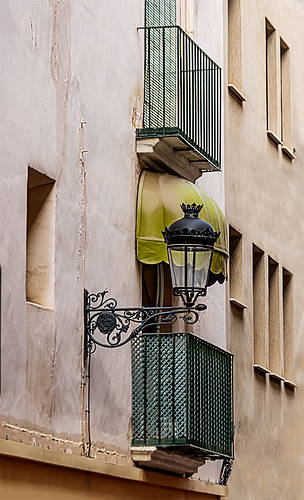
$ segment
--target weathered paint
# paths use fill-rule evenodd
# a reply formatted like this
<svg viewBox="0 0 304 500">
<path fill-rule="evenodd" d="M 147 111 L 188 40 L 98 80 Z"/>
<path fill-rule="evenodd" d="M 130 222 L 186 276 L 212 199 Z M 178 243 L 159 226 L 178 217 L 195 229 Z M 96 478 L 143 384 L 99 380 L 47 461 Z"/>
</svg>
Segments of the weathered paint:
<svg viewBox="0 0 304 500">
<path fill-rule="evenodd" d="M 229 484 L 229 498 L 256 499 L 302 499 L 304 494 L 304 429 L 303 425 L 304 405 L 304 367 L 303 262 L 304 209 L 303 196 L 304 176 L 303 172 L 304 144 L 304 94 L 303 90 L 304 74 L 303 60 L 304 46 L 304 15 L 303 2 L 279 0 L 260 0 L 256 2 L 241 2 L 242 41 L 242 92 L 247 100 L 242 105 L 226 91 L 226 102 L 227 112 L 225 116 L 226 210 L 227 221 L 243 235 L 243 265 L 244 303 L 249 307 L 242 312 L 227 301 L 227 346 L 235 355 L 235 422 L 236 428 L 235 463 Z M 282 266 L 293 274 L 294 296 L 294 340 L 295 381 L 299 386 L 294 391 L 286 386 L 254 371 L 253 289 L 252 278 L 252 247 L 253 243 L 279 264 L 280 282 L 280 301 L 282 301 Z M 275 27 L 278 46 L 281 36 L 290 48 L 291 74 L 292 145 L 297 151 L 297 159 L 292 162 L 283 155 L 281 148 L 266 136 L 266 48 L 265 17 Z M 276 346 L 276 357 L 281 346 L 281 359 L 275 358 L 276 368 L 285 378 L 282 351 L 282 302 L 280 302 L 280 314 L 277 332 L 281 339 Z M 265 312 L 268 308 L 268 271 L 266 266 L 266 280 L 260 292 L 264 296 Z M 269 362 L 268 321 L 266 317 L 266 369 Z"/>
<path fill-rule="evenodd" d="M 105 461 L 88 459 L 71 454 L 65 450 L 61 453 L 22 444 L 0 440 L 1 466 L 0 474 L 1 480 L 1 494 L 3 499 L 30 499 L 34 498 L 45 499 L 63 498 L 72 499 L 83 498 L 117 500 L 152 498 L 163 500 L 221 500 L 227 497 L 228 487 L 210 483 L 175 477 L 146 471 L 137 468 L 111 464 Z"/>
<path fill-rule="evenodd" d="M 142 118 L 143 92 L 143 32 L 136 29 L 144 24 L 144 1 L 110 2 L 106 5 L 90 0 L 75 2 L 65 0 L 1 2 L 1 41 L 2 73 L 1 96 L 1 235 L 0 262 L 2 269 L 2 346 L 1 399 L 2 437 L 79 454 L 83 452 L 82 443 L 87 440 L 85 402 L 86 386 L 82 392 L 82 350 L 83 336 L 82 291 L 84 286 L 92 293 L 107 287 L 120 306 L 136 306 L 141 304 L 141 269 L 135 255 L 136 192 L 140 169 L 135 151 L 135 130 Z M 132 464 L 130 457 L 131 423 L 131 372 L 130 345 L 116 350 L 99 349 L 92 358 L 92 381 L 91 412 L 93 455 L 113 462 Z M 55 180 L 55 237 L 54 304 L 32 304 L 25 301 L 27 176 L 28 166 Z M 223 34 L 216 26 L 222 26 L 223 0 L 218 0 L 206 27 L 206 14 L 199 1 L 194 2 L 195 17 L 193 37 L 220 66 L 223 60 Z M 216 344 L 225 347 L 225 286 L 215 285 L 209 291 L 206 301 L 208 308 L 195 331 Z M 224 210 L 224 172 L 204 175 L 199 182 Z M 218 466 L 213 467 L 205 474 L 200 472 L 200 478 L 218 479 Z M 214 32 L 218 41 L 214 45 Z"/>
</svg>

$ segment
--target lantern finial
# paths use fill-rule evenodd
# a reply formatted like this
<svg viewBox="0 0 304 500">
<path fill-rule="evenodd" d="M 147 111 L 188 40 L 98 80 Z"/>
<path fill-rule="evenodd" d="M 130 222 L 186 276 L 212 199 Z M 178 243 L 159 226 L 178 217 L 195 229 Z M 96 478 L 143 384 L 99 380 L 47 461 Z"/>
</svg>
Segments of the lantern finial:
<svg viewBox="0 0 304 500">
<path fill-rule="evenodd" d="M 183 203 L 180 206 L 184 213 L 184 217 L 193 217 L 197 218 L 199 213 L 203 207 L 203 203 L 202 205 L 196 205 L 196 203 L 191 204 L 193 205 L 187 204 L 187 205 Z"/>
</svg>

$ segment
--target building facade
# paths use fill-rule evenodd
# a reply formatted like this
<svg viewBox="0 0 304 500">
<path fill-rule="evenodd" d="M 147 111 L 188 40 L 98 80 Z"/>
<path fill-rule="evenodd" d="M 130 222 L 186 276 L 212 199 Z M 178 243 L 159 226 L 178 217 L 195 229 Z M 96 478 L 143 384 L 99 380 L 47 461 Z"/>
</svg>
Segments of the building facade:
<svg viewBox="0 0 304 500">
<path fill-rule="evenodd" d="M 84 288 L 92 295 L 107 289 L 121 307 L 140 307 L 156 289 L 162 291 L 152 305 L 173 305 L 167 267 L 159 261 L 146 263 L 134 234 L 144 209 L 137 209 L 138 191 L 144 176 L 162 185 L 165 193 L 159 208 L 169 225 L 174 219 L 168 207 L 169 187 L 174 184 L 177 218 L 181 217 L 179 203 L 199 203 L 204 189 L 217 202 L 206 201 L 205 206 L 220 214 L 225 205 L 221 109 L 222 101 L 220 69 L 224 61 L 223 24 L 223 2 L 218 0 L 212 10 L 207 2 L 145 1 L 99 3 L 84 1 L 55 0 L 50 2 L 1 2 L 2 113 L 1 128 L 1 235 L 1 408 L 2 490 L 5 498 L 133 498 L 218 498 L 227 496 L 227 486 L 217 484 L 224 456 L 233 455 L 231 417 L 228 411 L 228 453 L 216 446 L 215 438 L 209 451 L 214 462 L 207 461 L 206 453 L 187 445 L 188 453 L 176 448 L 159 450 L 166 456 L 159 459 L 157 446 L 135 446 L 134 413 L 132 430 L 132 374 L 131 343 L 115 349 L 97 348 L 94 354 L 85 357 L 84 326 Z M 226 347 L 226 321 L 225 284 L 218 283 L 217 276 L 225 277 L 228 247 L 225 242 L 217 250 L 219 264 L 214 265 L 214 283 L 207 296 L 208 313 L 203 312 L 194 331 L 204 340 L 212 343 L 211 351 L 222 356 Z M 160 188 L 150 194 L 145 183 L 142 192 L 150 204 L 159 198 Z M 185 324 L 180 321 L 172 332 L 186 339 Z M 200 102 L 213 111 L 195 109 L 195 100 L 204 87 Z M 172 427 L 172 417 L 165 416 L 162 421 L 163 430 Z M 212 145 L 207 136 L 207 126 L 212 131 Z M 150 396 L 149 403 L 153 406 L 156 399 Z M 214 215 L 216 224 L 223 216 Z M 151 436 L 153 442 L 163 438 Z M 186 409 L 180 404 L 181 416 Z M 213 419 L 217 417 L 212 403 Z"/>
<path fill-rule="evenodd" d="M 230 252 L 230 288 L 228 298 L 227 328 L 229 349 L 235 354 L 235 467 L 229 483 L 231 498 L 300 499 L 304 494 L 303 360 L 304 344 L 303 304 L 304 300 L 302 286 L 303 266 L 298 264 L 303 246 L 303 149 L 304 145 L 303 92 L 304 9 L 302 1 L 259 2 L 228 1 L 227 20 L 227 95 L 225 121 L 226 215 L 229 226 Z"/>
<path fill-rule="evenodd" d="M 304 135 L 303 116 L 303 1 L 250 4 L 243 1 L 169 0 L 96 3 L 89 0 L 15 1 L 1 2 L 1 153 L 1 400 L 1 486 L 4 498 L 40 498 L 174 499 L 267 498 L 302 499 L 303 487 L 303 330 L 300 250 L 303 239 L 301 189 Z M 165 245 L 159 232 L 180 216 L 179 203 L 204 203 L 202 214 L 221 235 L 215 246 L 207 296 L 202 300 L 207 306 L 193 327 L 179 319 L 173 326 L 157 324 L 147 328 L 145 346 L 135 340 L 117 348 L 96 347 L 91 338 L 107 343 L 104 322 L 92 323 L 83 290 L 92 297 L 107 288 L 109 292 L 97 300 L 114 297 L 119 307 L 180 307 L 180 300 L 172 295 Z M 226 472 L 235 457 L 229 485 L 220 484 L 225 463 Z M 232 353 L 234 357 L 234 428 L 232 402 Z M 129 335 L 127 325 L 119 333 Z"/>
</svg>

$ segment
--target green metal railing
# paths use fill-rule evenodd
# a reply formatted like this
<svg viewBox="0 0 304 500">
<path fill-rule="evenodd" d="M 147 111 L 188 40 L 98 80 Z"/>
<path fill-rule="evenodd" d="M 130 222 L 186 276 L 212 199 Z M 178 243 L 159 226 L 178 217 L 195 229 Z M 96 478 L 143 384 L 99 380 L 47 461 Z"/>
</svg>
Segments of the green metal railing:
<svg viewBox="0 0 304 500">
<path fill-rule="evenodd" d="M 220 169 L 221 165 L 221 70 L 193 41 L 179 26 L 154 27 L 144 27 L 145 33 L 145 74 L 144 97 L 143 129 L 137 129 L 137 137 L 162 137 L 173 136 L 180 137 L 185 144 L 197 152 L 202 159 L 211 163 L 213 169 Z"/>
<path fill-rule="evenodd" d="M 176 0 L 145 0 L 145 26 L 166 26 L 170 25 L 175 26 L 176 24 L 176 13 L 177 9 Z"/>
<path fill-rule="evenodd" d="M 132 342 L 132 390 L 133 412 L 133 446 L 184 447 L 195 446 L 204 456 L 214 458 L 233 457 L 233 355 L 189 333 L 154 334 L 150 333 L 136 337 Z"/>
</svg>

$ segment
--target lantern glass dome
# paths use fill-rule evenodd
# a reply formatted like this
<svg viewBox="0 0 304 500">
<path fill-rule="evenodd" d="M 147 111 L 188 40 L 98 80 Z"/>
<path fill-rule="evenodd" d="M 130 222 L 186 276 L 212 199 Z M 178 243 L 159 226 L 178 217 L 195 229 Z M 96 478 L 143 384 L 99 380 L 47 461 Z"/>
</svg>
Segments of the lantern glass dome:
<svg viewBox="0 0 304 500">
<path fill-rule="evenodd" d="M 205 296 L 206 292 L 214 244 L 220 234 L 215 232 L 210 224 L 198 218 L 198 214 L 202 207 L 196 204 L 190 205 L 186 205 L 182 204 L 181 207 L 184 212 L 184 218 L 175 222 L 163 232 L 164 238 L 167 244 L 168 253 L 173 292 L 174 295 L 180 295 L 186 306 L 192 307 L 199 295 Z"/>
<path fill-rule="evenodd" d="M 173 289 L 188 289 L 195 292 L 206 289 L 209 271 L 213 249 L 206 246 L 205 247 L 197 245 L 173 245 L 168 247 L 168 252 L 172 284 Z"/>
</svg>

